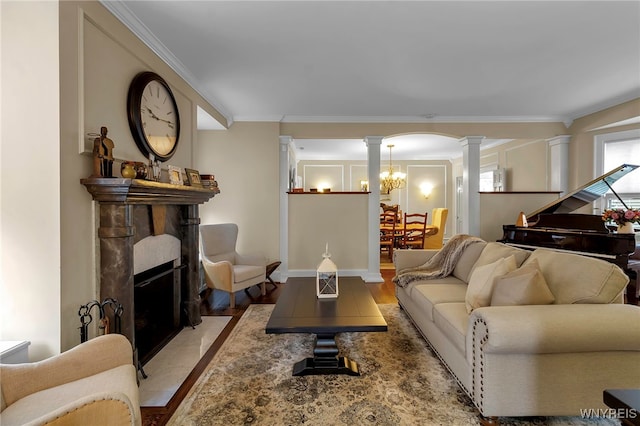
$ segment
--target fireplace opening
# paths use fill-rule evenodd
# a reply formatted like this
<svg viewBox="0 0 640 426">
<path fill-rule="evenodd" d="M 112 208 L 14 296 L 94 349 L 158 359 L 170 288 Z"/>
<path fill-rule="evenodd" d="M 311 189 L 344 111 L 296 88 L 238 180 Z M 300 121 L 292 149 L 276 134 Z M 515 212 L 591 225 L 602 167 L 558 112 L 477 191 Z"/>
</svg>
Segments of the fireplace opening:
<svg viewBox="0 0 640 426">
<path fill-rule="evenodd" d="M 180 298 L 180 271 L 175 266 L 173 260 L 134 275 L 135 336 L 136 345 L 138 352 L 138 358 L 141 365 L 145 364 L 171 340 L 181 329 Z"/>
</svg>

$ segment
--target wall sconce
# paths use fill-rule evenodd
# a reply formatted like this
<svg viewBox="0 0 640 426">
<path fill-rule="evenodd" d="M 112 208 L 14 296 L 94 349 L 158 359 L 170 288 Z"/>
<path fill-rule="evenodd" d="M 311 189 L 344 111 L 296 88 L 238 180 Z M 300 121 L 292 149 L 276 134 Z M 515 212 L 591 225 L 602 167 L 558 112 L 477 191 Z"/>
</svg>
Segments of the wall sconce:
<svg viewBox="0 0 640 426">
<path fill-rule="evenodd" d="M 368 192 L 368 181 L 366 180 L 361 180 L 360 183 L 361 191 L 364 192 Z"/>
<path fill-rule="evenodd" d="M 429 183 L 425 182 L 420 185 L 420 190 L 425 199 L 428 199 L 431 194 L 433 189 L 433 185 Z"/>
<path fill-rule="evenodd" d="M 319 192 L 329 192 L 331 191 L 330 186 L 330 184 L 326 182 L 322 182 L 317 185 L 317 187 Z"/>
</svg>

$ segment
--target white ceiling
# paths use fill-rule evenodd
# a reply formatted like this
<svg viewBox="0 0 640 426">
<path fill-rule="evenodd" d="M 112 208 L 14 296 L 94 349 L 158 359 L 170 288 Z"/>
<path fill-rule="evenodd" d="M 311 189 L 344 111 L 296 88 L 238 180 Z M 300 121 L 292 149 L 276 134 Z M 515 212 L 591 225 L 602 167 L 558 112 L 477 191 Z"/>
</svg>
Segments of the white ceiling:
<svg viewBox="0 0 640 426">
<path fill-rule="evenodd" d="M 342 122 L 517 121 L 562 121 L 569 124 L 573 119 L 640 96 L 640 1 L 213 1 L 102 1 L 105 5 L 232 122 L 249 120 Z"/>
</svg>

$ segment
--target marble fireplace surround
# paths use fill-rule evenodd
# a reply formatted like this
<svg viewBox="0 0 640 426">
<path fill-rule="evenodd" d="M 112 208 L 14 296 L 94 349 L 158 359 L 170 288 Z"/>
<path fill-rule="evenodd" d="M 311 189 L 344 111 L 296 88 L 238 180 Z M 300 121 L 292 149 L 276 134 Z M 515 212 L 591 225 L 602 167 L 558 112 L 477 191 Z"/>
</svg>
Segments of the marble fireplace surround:
<svg viewBox="0 0 640 426">
<path fill-rule="evenodd" d="M 87 178 L 80 181 L 98 204 L 99 222 L 97 233 L 99 240 L 98 266 L 99 270 L 99 292 L 101 300 L 108 297 L 116 298 L 123 306 L 122 333 L 135 345 L 134 300 L 134 274 L 153 266 L 154 258 L 163 248 L 147 246 L 149 242 L 155 240 L 159 242 L 173 240 L 169 235 L 180 241 L 179 262 L 183 267 L 180 272 L 180 284 L 182 304 L 181 310 L 186 311 L 188 323 L 197 324 L 201 322 L 199 307 L 199 205 L 209 201 L 216 193 L 207 189 L 134 179 L 116 178 Z M 136 260 L 134 254 L 142 252 L 141 247 L 146 247 L 145 258 Z"/>
</svg>

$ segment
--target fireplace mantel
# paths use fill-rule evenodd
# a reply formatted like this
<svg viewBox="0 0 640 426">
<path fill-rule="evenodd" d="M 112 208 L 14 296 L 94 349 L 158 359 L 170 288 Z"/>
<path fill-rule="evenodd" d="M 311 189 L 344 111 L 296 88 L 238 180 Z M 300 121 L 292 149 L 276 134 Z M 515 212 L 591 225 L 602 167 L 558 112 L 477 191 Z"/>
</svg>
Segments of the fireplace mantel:
<svg viewBox="0 0 640 426">
<path fill-rule="evenodd" d="M 110 297 L 115 298 L 123 305 L 124 311 L 122 317 L 122 334 L 128 337 L 135 348 L 134 303 L 134 243 L 149 235 L 162 235 L 167 231 L 181 240 L 181 268 L 180 272 L 181 310 L 185 315 L 184 322 L 192 325 L 200 323 L 199 270 L 199 206 L 214 197 L 216 193 L 212 190 L 190 186 L 182 186 L 145 180 L 121 178 L 87 178 L 80 181 L 98 204 L 99 223 L 97 233 L 99 240 L 99 291 L 101 299 Z"/>
<path fill-rule="evenodd" d="M 211 199 L 216 193 L 208 189 L 189 186 L 183 186 L 137 179 L 117 178 L 88 178 L 80 180 L 96 201 L 112 203 L 141 204 L 153 205 L 158 204 L 178 205 L 201 204 Z"/>
</svg>

